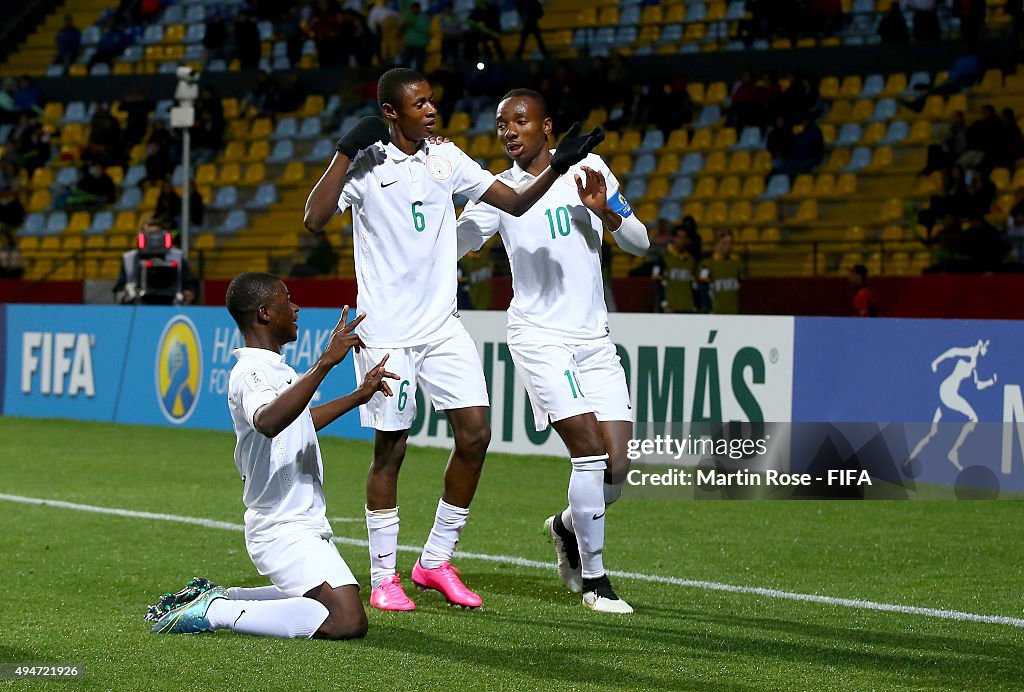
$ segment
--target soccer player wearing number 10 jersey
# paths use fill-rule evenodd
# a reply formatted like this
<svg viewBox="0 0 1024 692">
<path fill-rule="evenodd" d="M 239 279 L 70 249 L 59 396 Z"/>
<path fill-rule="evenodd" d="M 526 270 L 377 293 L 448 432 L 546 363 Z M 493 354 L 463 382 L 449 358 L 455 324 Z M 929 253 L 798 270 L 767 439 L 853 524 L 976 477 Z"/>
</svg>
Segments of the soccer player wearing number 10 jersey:
<svg viewBox="0 0 1024 692">
<path fill-rule="evenodd" d="M 478 352 L 457 314 L 457 263 L 453 193 L 483 201 L 515 216 L 523 214 L 574 164 L 583 159 L 604 136 L 599 129 L 580 136 L 578 124 L 562 139 L 549 167 L 532 184 L 513 189 L 483 169 L 452 143 L 432 144 L 426 141 L 435 131 L 437 112 L 429 83 L 416 71 L 396 67 L 383 74 L 378 83 L 378 99 L 384 118 L 364 118 L 338 142 L 338 151 L 307 200 L 304 221 L 309 230 L 320 230 L 333 215 L 352 208 L 358 310 L 368 315 L 358 331 L 365 345 L 354 357 L 360 378 L 388 352 L 388 368 L 400 377 L 394 397 L 375 396 L 360 408 L 361 424 L 375 429 L 374 457 L 367 478 L 366 518 L 369 540 L 372 591 L 369 604 L 382 610 L 414 610 L 415 604 L 405 593 L 395 566 L 399 527 L 397 482 L 410 428 L 416 416 L 416 393 L 419 388 L 448 417 L 455 439 L 433 525 L 421 555 L 412 569 L 412 580 L 420 589 L 436 589 L 452 604 L 473 608 L 483 604 L 479 596 L 466 587 L 450 563 L 478 484 L 490 435 L 487 413 L 488 398 Z"/>
<path fill-rule="evenodd" d="M 468 204 L 457 223 L 460 256 L 499 232 L 510 257 L 514 295 L 508 314 L 508 343 L 515 365 L 528 391 L 538 432 L 551 424 L 568 448 L 572 465 L 568 491 L 568 509 L 549 518 L 544 526 L 556 550 L 559 574 L 570 591 L 583 593 L 583 604 L 597 612 L 632 613 L 632 608 L 614 593 L 603 566 L 605 511 L 619 497 L 628 469 L 627 444 L 633 433 L 633 415 L 623 369 L 609 334 L 599 252 L 606 227 L 619 246 L 631 254 L 643 255 L 649 247 L 647 232 L 618 190 L 618 182 L 599 156 L 591 154 L 561 177 L 534 208 L 517 218 L 484 202 Z M 498 136 L 515 165 L 497 177 L 513 186 L 527 185 L 548 168 L 551 157 L 547 142 L 552 126 L 543 97 L 533 90 L 517 89 L 508 93 L 498 105 L 496 123 Z"/>
</svg>

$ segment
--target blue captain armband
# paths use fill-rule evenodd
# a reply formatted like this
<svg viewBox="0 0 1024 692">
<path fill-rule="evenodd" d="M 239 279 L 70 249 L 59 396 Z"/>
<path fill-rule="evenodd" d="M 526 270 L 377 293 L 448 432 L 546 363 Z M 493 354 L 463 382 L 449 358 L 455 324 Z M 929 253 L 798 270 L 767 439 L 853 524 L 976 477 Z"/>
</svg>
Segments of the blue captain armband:
<svg viewBox="0 0 1024 692">
<path fill-rule="evenodd" d="M 623 218 L 629 218 L 632 214 L 632 210 L 629 204 L 622 194 L 618 191 L 608 197 L 607 203 L 609 208 Z"/>
</svg>

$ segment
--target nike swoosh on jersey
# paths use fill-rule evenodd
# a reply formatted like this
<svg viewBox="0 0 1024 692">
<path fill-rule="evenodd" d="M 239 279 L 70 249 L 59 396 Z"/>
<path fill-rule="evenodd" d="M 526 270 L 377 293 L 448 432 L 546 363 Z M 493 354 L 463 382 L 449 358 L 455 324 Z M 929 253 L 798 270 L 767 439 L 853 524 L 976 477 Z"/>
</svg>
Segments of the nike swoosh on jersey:
<svg viewBox="0 0 1024 692">
<path fill-rule="evenodd" d="M 397 180 L 386 183 L 382 181 L 380 184 L 381 188 L 385 188 L 398 182 Z"/>
</svg>

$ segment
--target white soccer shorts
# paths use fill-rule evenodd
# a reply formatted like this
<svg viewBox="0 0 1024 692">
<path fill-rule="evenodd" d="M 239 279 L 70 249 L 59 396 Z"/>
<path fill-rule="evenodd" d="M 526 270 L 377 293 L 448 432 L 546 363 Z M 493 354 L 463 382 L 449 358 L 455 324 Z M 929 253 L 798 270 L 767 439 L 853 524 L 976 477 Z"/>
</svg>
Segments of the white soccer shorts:
<svg viewBox="0 0 1024 692">
<path fill-rule="evenodd" d="M 587 342 L 571 344 L 545 342 L 508 343 L 518 373 L 528 392 L 534 415 L 536 431 L 543 431 L 550 423 L 593 411 L 599 421 L 634 421 L 626 379 L 614 344 L 608 338 Z"/>
<path fill-rule="evenodd" d="M 478 406 L 489 406 L 486 384 L 477 348 L 472 338 L 460 325 L 459 333 L 438 342 L 412 347 L 380 348 L 363 348 L 353 357 L 356 375 L 360 383 L 371 368 L 376 366 L 386 354 L 391 354 L 384 368 L 399 376 L 400 380 L 387 380 L 394 396 L 387 397 L 378 391 L 367 404 L 359 406 L 361 426 L 384 431 L 405 430 L 411 428 L 417 413 L 416 392 L 420 386 L 437 411 Z"/>
<path fill-rule="evenodd" d="M 325 583 L 334 588 L 347 585 L 358 585 L 357 580 L 331 540 L 309 530 L 298 530 L 280 534 L 271 540 L 245 543 L 250 557 L 260 574 L 268 578 L 282 591 L 291 596 L 302 596 L 312 589 Z"/>
</svg>

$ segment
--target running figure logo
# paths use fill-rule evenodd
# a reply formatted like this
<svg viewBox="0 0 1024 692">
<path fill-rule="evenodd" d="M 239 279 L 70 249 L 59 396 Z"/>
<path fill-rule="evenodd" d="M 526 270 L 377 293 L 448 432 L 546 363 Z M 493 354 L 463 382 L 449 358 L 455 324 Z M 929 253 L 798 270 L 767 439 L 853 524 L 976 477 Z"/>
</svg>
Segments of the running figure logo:
<svg viewBox="0 0 1024 692">
<path fill-rule="evenodd" d="M 943 380 L 939 387 L 939 404 L 934 413 L 932 425 L 928 434 L 919 442 L 903 465 L 908 466 L 915 460 L 937 433 L 939 424 L 943 415 L 943 407 L 967 417 L 967 421 L 962 428 L 958 437 L 947 455 L 947 459 L 959 470 L 963 470 L 959 457 L 959 451 L 968 435 L 973 431 L 979 421 L 978 416 L 971 404 L 960 394 L 961 383 L 972 377 L 976 391 L 981 391 L 995 384 L 997 378 L 995 373 L 988 379 L 980 380 L 977 372 L 978 358 L 987 354 L 989 340 L 979 340 L 976 345 L 969 347 L 953 347 L 936 358 L 931 364 L 932 372 L 938 373 L 939 364 L 948 359 L 956 359 L 952 372 Z"/>
</svg>

